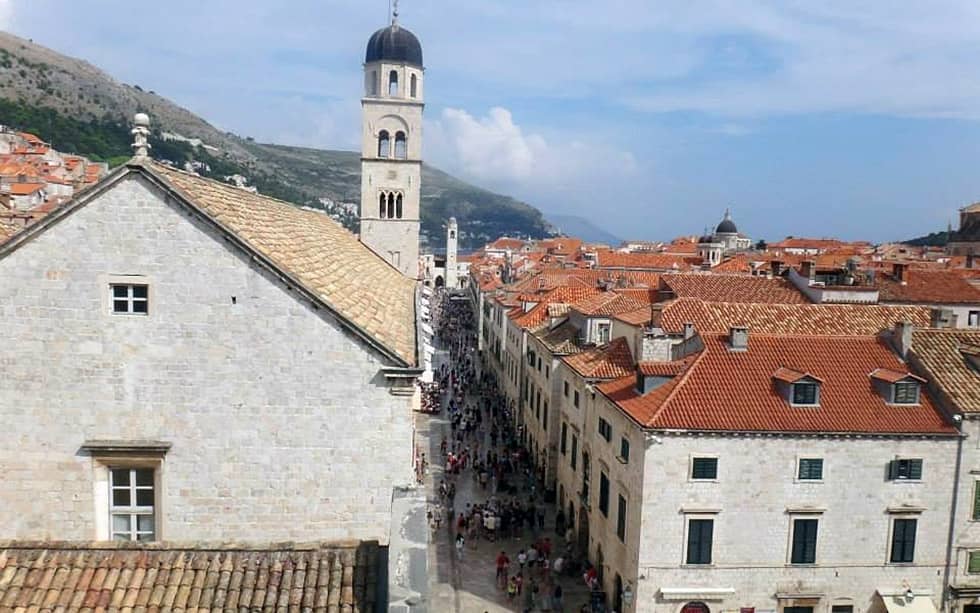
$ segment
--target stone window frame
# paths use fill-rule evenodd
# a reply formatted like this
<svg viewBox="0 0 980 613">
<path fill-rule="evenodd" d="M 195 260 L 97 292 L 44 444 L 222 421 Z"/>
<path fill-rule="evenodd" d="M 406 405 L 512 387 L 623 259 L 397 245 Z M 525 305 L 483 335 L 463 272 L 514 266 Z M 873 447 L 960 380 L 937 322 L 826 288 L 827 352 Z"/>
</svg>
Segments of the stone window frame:
<svg viewBox="0 0 980 613">
<path fill-rule="evenodd" d="M 716 557 L 714 554 L 715 545 L 717 541 L 717 532 L 716 528 L 718 524 L 717 517 L 720 511 L 713 509 L 681 509 L 684 524 L 682 533 L 683 537 L 681 552 L 682 557 L 681 562 L 681 568 L 705 568 L 714 566 L 716 563 Z M 689 558 L 689 549 L 691 533 L 690 529 L 692 521 L 711 521 L 711 545 L 709 553 L 710 562 L 704 563 L 698 563 L 688 562 Z"/>
<path fill-rule="evenodd" d="M 800 455 L 796 457 L 794 476 L 794 483 L 811 484 L 823 484 L 826 480 L 826 462 L 824 457 L 816 457 L 812 454 L 807 455 Z M 801 478 L 800 473 L 802 466 L 802 462 L 806 460 L 810 461 L 817 460 L 821 461 L 821 477 L 818 479 L 809 479 Z"/>
<path fill-rule="evenodd" d="M 789 513 L 789 517 L 787 559 L 786 564 L 793 567 L 806 566 L 817 566 L 819 558 L 818 554 L 820 529 L 822 510 L 815 510 L 811 512 L 804 512 L 800 510 L 794 510 Z M 816 528 L 814 537 L 813 554 L 813 561 L 794 562 L 793 557 L 797 533 L 797 521 L 811 521 L 816 522 Z"/>
<path fill-rule="evenodd" d="M 717 483 L 719 480 L 718 476 L 720 467 L 719 456 L 716 454 L 694 453 L 689 456 L 687 476 L 690 483 Z M 694 476 L 695 462 L 703 459 L 711 459 L 715 460 L 715 476 L 712 478 L 697 478 Z"/>
<path fill-rule="evenodd" d="M 92 459 L 92 479 L 94 510 L 94 541 L 112 541 L 111 517 L 112 513 L 110 470 L 115 469 L 152 469 L 154 476 L 153 488 L 154 494 L 153 516 L 154 520 L 154 538 L 152 542 L 164 541 L 167 533 L 162 510 L 165 497 L 165 457 L 170 448 L 170 443 L 157 441 L 100 441 L 87 441 L 81 446 L 81 451 L 89 454 Z"/>
<path fill-rule="evenodd" d="M 101 307 L 103 314 L 106 318 L 121 319 L 131 318 L 136 319 L 146 319 L 154 317 L 156 300 L 154 279 L 151 275 L 133 274 L 102 274 L 97 278 L 100 285 Z M 114 312 L 114 290 L 114 286 L 147 286 L 147 295 L 146 299 L 147 313 L 129 312 Z"/>
<path fill-rule="evenodd" d="M 885 559 L 885 564 L 889 566 L 913 566 L 917 564 L 915 560 L 920 538 L 919 523 L 921 511 L 913 511 L 893 512 L 889 511 L 888 532 L 886 544 Z M 900 520 L 911 520 L 915 521 L 915 533 L 912 545 L 912 559 L 909 561 L 892 561 L 892 554 L 894 546 L 895 530 L 896 523 Z"/>
</svg>

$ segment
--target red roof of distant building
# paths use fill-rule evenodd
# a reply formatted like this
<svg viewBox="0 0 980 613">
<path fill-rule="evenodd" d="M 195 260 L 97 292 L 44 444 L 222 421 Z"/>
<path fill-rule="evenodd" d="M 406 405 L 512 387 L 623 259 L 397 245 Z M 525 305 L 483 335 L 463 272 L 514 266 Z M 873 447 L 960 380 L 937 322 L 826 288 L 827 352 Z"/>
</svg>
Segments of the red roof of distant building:
<svg viewBox="0 0 980 613">
<path fill-rule="evenodd" d="M 597 255 L 597 268 L 613 268 L 620 269 L 665 271 L 678 270 L 688 270 L 701 264 L 701 258 L 689 257 L 659 253 L 624 253 L 612 251 L 599 251 Z"/>
<path fill-rule="evenodd" d="M 980 291 L 972 285 L 958 272 L 946 270 L 932 270 L 910 269 L 906 271 L 907 279 L 905 283 L 884 275 L 879 275 L 876 284 L 879 291 L 879 302 L 931 304 L 980 304 Z"/>
</svg>

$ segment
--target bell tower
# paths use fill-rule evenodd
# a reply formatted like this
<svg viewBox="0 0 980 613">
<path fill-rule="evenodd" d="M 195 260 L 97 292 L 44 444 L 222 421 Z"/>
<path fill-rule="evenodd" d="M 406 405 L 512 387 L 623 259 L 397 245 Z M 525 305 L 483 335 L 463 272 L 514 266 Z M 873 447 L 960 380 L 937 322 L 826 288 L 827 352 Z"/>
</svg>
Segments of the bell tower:
<svg viewBox="0 0 980 613">
<path fill-rule="evenodd" d="M 374 33 L 369 40 L 364 63 L 365 87 L 362 103 L 362 155 L 360 225 L 360 240 L 406 276 L 412 278 L 419 278 L 420 197 L 422 141 L 423 81 L 424 74 L 421 45 L 415 35 L 398 24 L 397 2 L 391 25 Z"/>
</svg>

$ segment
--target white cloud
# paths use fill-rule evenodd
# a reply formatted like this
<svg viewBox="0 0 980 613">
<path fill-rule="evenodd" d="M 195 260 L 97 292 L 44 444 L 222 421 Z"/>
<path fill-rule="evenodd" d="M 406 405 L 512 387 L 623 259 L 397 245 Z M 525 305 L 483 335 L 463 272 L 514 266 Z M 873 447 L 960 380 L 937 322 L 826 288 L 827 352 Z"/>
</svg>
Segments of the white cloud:
<svg viewBox="0 0 980 613">
<path fill-rule="evenodd" d="M 475 117 L 463 109 L 446 108 L 440 118 L 428 124 L 426 130 L 427 155 L 443 165 L 473 178 L 492 182 L 537 184 L 544 183 L 581 182 L 583 172 L 628 174 L 636 170 L 636 161 L 631 153 L 573 139 L 561 141 L 547 139 L 541 134 L 526 131 L 515 123 L 511 111 L 501 107 L 492 107 L 484 117 Z"/>
</svg>

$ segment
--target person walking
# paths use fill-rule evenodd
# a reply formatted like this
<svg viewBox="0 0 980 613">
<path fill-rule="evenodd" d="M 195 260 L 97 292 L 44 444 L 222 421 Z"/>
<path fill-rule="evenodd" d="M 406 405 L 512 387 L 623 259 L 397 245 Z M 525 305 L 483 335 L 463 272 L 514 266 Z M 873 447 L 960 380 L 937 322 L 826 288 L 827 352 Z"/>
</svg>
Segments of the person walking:
<svg viewBox="0 0 980 613">
<path fill-rule="evenodd" d="M 501 589 L 505 589 L 507 584 L 508 568 L 511 561 L 504 551 L 501 551 L 496 560 L 496 580 L 498 585 Z"/>
<path fill-rule="evenodd" d="M 457 561 L 462 561 L 464 557 L 464 548 L 465 540 L 462 533 L 458 533 L 456 537 L 455 545 L 457 556 Z"/>
</svg>

